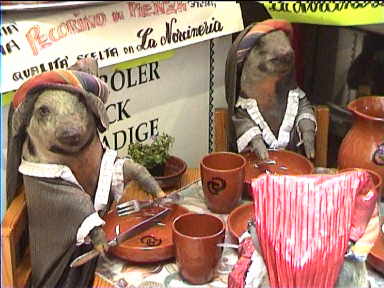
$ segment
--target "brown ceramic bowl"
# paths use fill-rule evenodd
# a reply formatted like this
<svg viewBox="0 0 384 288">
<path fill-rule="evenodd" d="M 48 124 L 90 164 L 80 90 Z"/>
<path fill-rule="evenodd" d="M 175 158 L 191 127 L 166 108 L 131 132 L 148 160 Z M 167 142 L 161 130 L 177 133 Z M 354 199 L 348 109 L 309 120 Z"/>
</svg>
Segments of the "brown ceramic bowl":
<svg viewBox="0 0 384 288">
<path fill-rule="evenodd" d="M 189 211 L 185 208 L 176 204 L 171 205 L 166 205 L 173 210 L 160 222 L 166 225 L 164 226 L 156 225 L 127 240 L 118 246 L 112 248 L 108 251 L 115 256 L 128 261 L 140 263 L 152 263 L 166 260 L 174 257 L 174 244 L 172 240 L 172 223 L 175 218 L 181 215 L 188 213 Z M 144 214 L 149 213 L 158 213 L 162 208 L 156 207 L 154 208 L 147 208 L 143 209 L 139 212 L 125 216 L 117 216 L 116 210 L 112 210 L 103 218 L 106 222 L 104 229 L 108 240 L 112 240 L 115 236 L 115 226 L 119 224 L 120 226 L 120 233 L 126 231 L 131 227 L 149 217 Z"/>
<path fill-rule="evenodd" d="M 384 275 L 384 234 L 382 230 L 380 228 L 380 232 L 378 238 L 375 243 L 375 244 L 370 253 L 368 256 L 367 260 L 370 266 L 376 270 Z"/>
<path fill-rule="evenodd" d="M 165 165 L 164 172 L 164 176 L 156 176 L 154 177 L 157 182 L 162 189 L 166 190 L 174 187 L 180 185 L 181 178 L 182 176 L 185 172 L 187 168 L 187 166 L 186 162 L 179 158 L 175 156 L 171 156 L 168 160 Z"/>
<path fill-rule="evenodd" d="M 249 185 L 250 185 L 252 179 L 257 177 L 262 174 L 267 173 L 267 169 L 271 174 L 288 175 L 299 175 L 312 174 L 314 170 L 314 166 L 310 160 L 303 156 L 297 153 L 291 151 L 285 150 L 279 150 L 275 151 L 268 151 L 269 159 L 277 162 L 273 165 L 262 165 L 258 168 L 254 167 L 254 163 L 255 164 L 261 163 L 255 153 L 247 152 L 249 153 L 241 153 L 247 160 L 245 179 L 246 186 L 246 190 L 249 196 L 251 196 L 250 189 Z"/>
<path fill-rule="evenodd" d="M 341 173 L 360 169 L 368 171 L 372 178 L 373 184 L 374 182 L 375 187 L 379 194 L 379 196 L 383 197 L 383 180 L 380 174 L 372 170 L 363 168 L 347 168 L 339 170 L 339 173 Z"/>
<path fill-rule="evenodd" d="M 262 174 L 266 173 L 266 170 L 269 170 L 272 174 L 287 175 L 297 175 L 312 174 L 314 170 L 314 166 L 310 160 L 303 156 L 297 153 L 291 151 L 285 150 L 279 150 L 275 151 L 268 151 L 269 159 L 276 161 L 275 165 L 264 165 L 259 168 L 255 168 L 254 165 L 260 163 L 260 162 L 255 153 L 250 153 L 250 152 L 242 154 L 247 160 L 246 171 L 246 181 L 249 181 L 253 178 L 255 178 Z"/>
<path fill-rule="evenodd" d="M 174 220 L 172 227 L 173 231 L 173 240 L 175 244 L 175 250 L 176 262 L 179 268 L 180 275 L 183 279 L 192 284 L 203 284 L 209 282 L 214 278 L 216 267 L 222 254 L 222 248 L 216 245 L 224 242 L 225 234 L 225 224 L 223 220 L 214 215 L 208 214 L 189 213 L 180 216 Z"/>
<path fill-rule="evenodd" d="M 200 163 L 200 171 L 203 191 L 208 208 L 213 212 L 223 214 L 230 213 L 238 204 L 244 189 L 244 183 L 246 160 L 244 157 L 237 153 L 225 152 L 214 152 L 203 157 Z"/>
<path fill-rule="evenodd" d="M 247 230 L 247 226 L 248 220 L 252 217 L 253 209 L 253 203 L 249 203 L 238 207 L 232 211 L 228 217 L 227 221 L 228 229 L 234 243 L 238 243 L 238 240 L 241 235 Z"/>
</svg>

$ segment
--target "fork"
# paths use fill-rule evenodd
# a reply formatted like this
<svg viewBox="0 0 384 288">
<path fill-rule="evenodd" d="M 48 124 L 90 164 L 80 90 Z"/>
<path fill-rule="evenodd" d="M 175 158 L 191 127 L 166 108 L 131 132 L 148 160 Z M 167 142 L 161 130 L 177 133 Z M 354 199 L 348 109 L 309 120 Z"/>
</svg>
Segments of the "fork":
<svg viewBox="0 0 384 288">
<path fill-rule="evenodd" d="M 116 206 L 117 215 L 120 216 L 124 216 L 132 214 L 138 212 L 142 209 L 156 205 L 155 201 L 147 201 L 135 200 L 131 200 L 126 202 L 125 202 Z"/>
<path fill-rule="evenodd" d="M 181 197 L 178 193 L 196 183 L 200 181 L 200 177 L 199 179 L 177 190 L 162 198 L 160 198 L 153 200 L 145 200 L 147 201 L 139 200 L 131 200 L 120 204 L 116 206 L 117 214 L 119 216 L 124 216 L 132 214 L 138 212 L 142 209 L 150 207 L 159 206 L 163 205 L 167 203 L 171 203 L 177 201 L 181 199 Z"/>
<path fill-rule="evenodd" d="M 266 159 L 268 160 L 260 161 L 254 164 L 254 166 L 255 168 L 259 168 L 263 166 L 274 165 L 276 165 L 276 161 L 271 159 Z"/>
</svg>

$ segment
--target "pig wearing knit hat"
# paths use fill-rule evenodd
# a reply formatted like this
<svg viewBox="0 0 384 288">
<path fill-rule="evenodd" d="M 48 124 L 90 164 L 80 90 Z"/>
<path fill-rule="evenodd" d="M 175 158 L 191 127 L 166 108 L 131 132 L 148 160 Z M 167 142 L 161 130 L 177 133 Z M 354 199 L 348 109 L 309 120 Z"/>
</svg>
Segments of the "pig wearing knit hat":
<svg viewBox="0 0 384 288">
<path fill-rule="evenodd" d="M 304 142 L 305 153 L 308 158 L 313 158 L 315 150 L 314 145 L 316 122 L 313 109 L 302 90 L 298 86 L 295 79 L 294 52 L 290 43 L 292 36 L 292 26 L 284 20 L 274 20 L 270 19 L 247 27 L 236 39 L 229 52 L 226 65 L 226 99 L 228 104 L 229 124 L 229 149 L 234 152 L 253 151 L 263 160 L 268 158 L 268 149 L 281 149 L 296 150 Z"/>
<path fill-rule="evenodd" d="M 104 132 L 108 126 L 108 117 L 104 106 L 109 93 L 107 85 L 93 75 L 97 75 L 97 62 L 93 60 L 84 60 L 75 64 L 73 68 L 83 71 L 57 70 L 43 73 L 27 81 L 17 90 L 10 108 L 8 123 L 9 127 L 7 166 L 7 206 L 13 200 L 20 185 L 24 183 L 28 211 L 32 272 L 31 287 L 87 287 L 93 277 L 96 264 L 96 259 L 76 268 L 70 268 L 69 264 L 76 257 L 95 247 L 102 255 L 108 248 L 105 235 L 101 227 L 104 223 L 101 217 L 109 208 L 112 201 L 117 201 L 122 195 L 125 185 L 131 180 L 136 180 L 143 190 L 155 196 L 161 196 L 165 194 L 154 179 L 144 167 L 127 158 L 117 158 L 117 152 L 103 147 L 97 132 Z"/>
</svg>

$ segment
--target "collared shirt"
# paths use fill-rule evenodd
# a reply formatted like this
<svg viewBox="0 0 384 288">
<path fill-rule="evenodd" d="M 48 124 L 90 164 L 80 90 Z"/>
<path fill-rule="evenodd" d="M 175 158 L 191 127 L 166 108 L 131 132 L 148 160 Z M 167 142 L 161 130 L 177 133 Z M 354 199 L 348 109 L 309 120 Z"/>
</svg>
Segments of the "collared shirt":
<svg viewBox="0 0 384 288">
<path fill-rule="evenodd" d="M 100 171 L 99 175 L 97 188 L 94 201 L 95 212 L 84 219 L 77 231 L 77 245 L 80 245 L 84 243 L 90 231 L 95 227 L 100 226 L 105 224 L 104 220 L 99 216 L 98 212 L 104 209 L 108 203 L 110 191 L 112 192 L 114 200 L 118 201 L 122 195 L 124 188 L 123 166 L 125 159 L 123 158 L 117 158 L 117 152 L 110 149 L 105 149 L 101 163 Z M 19 167 L 19 172 L 24 175 L 43 178 L 59 178 L 69 182 L 75 185 L 85 193 L 84 188 L 79 183 L 68 166 L 56 164 L 50 164 L 30 162 L 23 159 Z"/>
<path fill-rule="evenodd" d="M 258 107 L 257 100 L 250 98 L 245 98 L 240 96 L 237 101 L 236 106 L 246 110 L 248 114 L 256 125 L 246 131 L 244 134 L 237 139 L 238 152 L 241 152 L 245 149 L 250 141 L 257 135 L 261 134 L 265 142 L 270 149 L 283 149 L 289 144 L 291 131 L 294 126 L 298 127 L 298 122 L 303 119 L 309 119 L 316 123 L 315 117 L 311 114 L 305 113 L 298 114 L 299 101 L 307 96 L 305 94 L 298 86 L 297 88 L 289 91 L 286 111 L 281 125 L 279 131 L 278 137 L 276 138 L 268 124 L 264 119 Z M 301 145 L 301 132 L 298 130 L 299 136 Z"/>
</svg>

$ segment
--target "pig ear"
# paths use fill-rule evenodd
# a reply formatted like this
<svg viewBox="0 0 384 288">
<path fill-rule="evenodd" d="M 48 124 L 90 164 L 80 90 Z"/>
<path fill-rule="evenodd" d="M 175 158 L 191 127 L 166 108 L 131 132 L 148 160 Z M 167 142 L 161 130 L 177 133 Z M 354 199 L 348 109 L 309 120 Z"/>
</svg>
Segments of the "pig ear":
<svg viewBox="0 0 384 288">
<path fill-rule="evenodd" d="M 98 129 L 100 132 L 104 132 L 108 127 L 109 123 L 109 119 L 107 113 L 104 103 L 97 97 L 94 94 L 87 92 L 84 96 L 88 108 L 93 112 L 96 117 L 97 121 Z"/>
<path fill-rule="evenodd" d="M 23 130 L 25 130 L 28 125 L 30 119 L 33 112 L 35 100 L 37 96 L 37 94 L 33 94 L 35 95 L 30 95 L 25 99 L 23 103 L 20 104 L 13 114 L 12 125 L 12 135 L 15 136 L 19 135 Z"/>
<path fill-rule="evenodd" d="M 7 143 L 8 143 L 6 163 L 6 175 L 11 175 L 8 177 L 6 177 L 6 207 L 8 208 L 13 199 L 17 196 L 19 189 L 18 189 L 23 182 L 23 176 L 18 172 L 18 168 L 20 164 L 21 160 L 22 148 L 25 137 L 24 135 L 16 136 L 13 133 L 13 118 L 15 110 L 12 103 L 9 108 L 8 121 L 8 130 Z"/>
<path fill-rule="evenodd" d="M 92 58 L 82 58 L 84 59 L 77 60 L 77 62 L 68 69 L 71 70 L 79 71 L 83 72 L 88 73 L 94 76 L 98 77 L 99 75 L 99 70 L 97 60 L 96 60 Z"/>
</svg>

